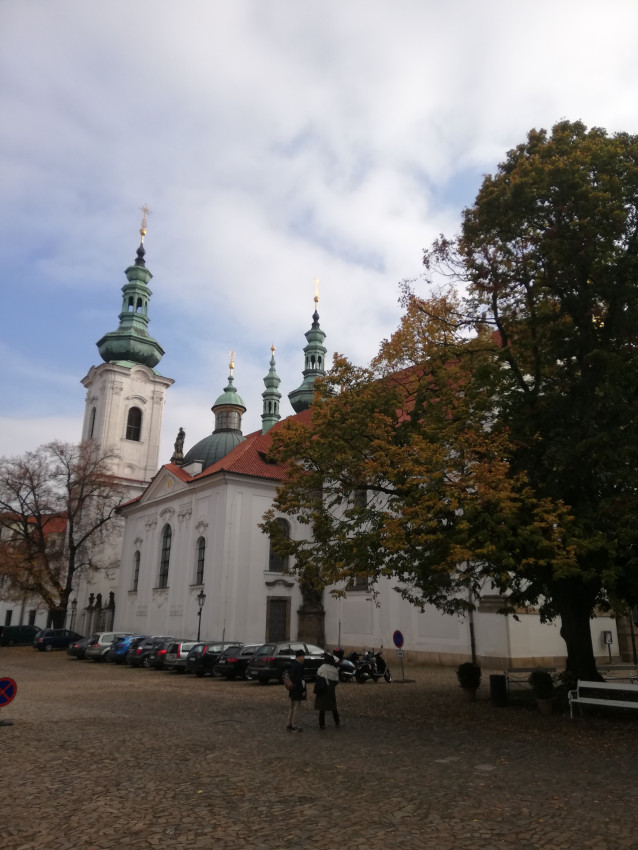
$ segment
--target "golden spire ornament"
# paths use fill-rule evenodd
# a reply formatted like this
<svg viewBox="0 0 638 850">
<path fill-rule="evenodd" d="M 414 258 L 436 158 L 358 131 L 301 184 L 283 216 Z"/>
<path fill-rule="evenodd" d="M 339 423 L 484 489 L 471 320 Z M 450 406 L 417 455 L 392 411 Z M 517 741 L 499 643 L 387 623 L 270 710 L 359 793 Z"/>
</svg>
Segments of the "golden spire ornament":
<svg viewBox="0 0 638 850">
<path fill-rule="evenodd" d="M 140 229 L 141 241 L 143 242 L 145 236 L 147 232 L 147 216 L 151 214 L 151 209 L 145 204 L 140 207 L 140 209 L 143 213 L 143 216 Z"/>
</svg>

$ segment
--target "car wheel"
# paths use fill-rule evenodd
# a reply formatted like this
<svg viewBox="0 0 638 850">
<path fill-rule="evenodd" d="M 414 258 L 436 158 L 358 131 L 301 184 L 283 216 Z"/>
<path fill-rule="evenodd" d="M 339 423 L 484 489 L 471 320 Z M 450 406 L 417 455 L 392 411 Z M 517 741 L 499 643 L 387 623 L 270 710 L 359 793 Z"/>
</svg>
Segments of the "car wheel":
<svg viewBox="0 0 638 850">
<path fill-rule="evenodd" d="M 51 644 L 46 644 L 44 647 L 44 651 L 47 652 L 53 651 L 52 650 L 53 648 Z"/>
<path fill-rule="evenodd" d="M 142 661 L 142 666 L 148 670 L 151 666 L 150 656 L 145 656 Z"/>
<path fill-rule="evenodd" d="M 244 672 L 244 679 L 248 681 L 252 681 L 254 679 L 254 675 L 248 671 L 248 669 L 247 668 Z"/>
<path fill-rule="evenodd" d="M 104 657 L 105 662 L 108 663 L 112 663 L 116 660 L 114 658 L 107 653 Z"/>
<path fill-rule="evenodd" d="M 13 640 L 9 640 L 8 645 L 11 647 L 15 646 L 15 641 Z"/>
</svg>

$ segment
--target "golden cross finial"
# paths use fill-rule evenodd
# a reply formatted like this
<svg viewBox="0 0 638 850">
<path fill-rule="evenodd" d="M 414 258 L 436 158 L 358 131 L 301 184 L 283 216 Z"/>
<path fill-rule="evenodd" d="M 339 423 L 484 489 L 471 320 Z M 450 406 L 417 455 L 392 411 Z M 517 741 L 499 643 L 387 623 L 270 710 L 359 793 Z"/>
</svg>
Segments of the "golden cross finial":
<svg viewBox="0 0 638 850">
<path fill-rule="evenodd" d="M 319 282 L 319 278 L 314 278 L 315 290 L 314 300 L 315 304 L 317 304 L 319 299 L 318 292 Z"/>
<path fill-rule="evenodd" d="M 143 242 L 145 236 L 147 231 L 147 216 L 151 214 L 150 208 L 145 204 L 140 207 L 140 208 L 143 213 L 143 216 L 140 229 L 141 241 Z"/>
<path fill-rule="evenodd" d="M 235 353 L 232 349 L 229 353 L 230 357 L 230 361 L 229 365 L 230 371 L 231 376 L 232 376 L 234 367 L 234 363 Z"/>
<path fill-rule="evenodd" d="M 274 344 L 272 344 L 271 346 L 271 350 L 273 357 L 276 349 L 276 348 Z"/>
</svg>

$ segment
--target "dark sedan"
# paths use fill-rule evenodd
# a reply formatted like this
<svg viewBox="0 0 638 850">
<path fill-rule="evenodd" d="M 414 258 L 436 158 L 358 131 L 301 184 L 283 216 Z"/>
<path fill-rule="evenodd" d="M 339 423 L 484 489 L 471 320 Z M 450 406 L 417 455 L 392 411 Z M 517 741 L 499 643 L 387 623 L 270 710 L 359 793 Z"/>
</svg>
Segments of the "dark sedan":
<svg viewBox="0 0 638 850">
<path fill-rule="evenodd" d="M 133 667 L 143 667 L 147 668 L 154 666 L 151 659 L 154 652 L 160 643 L 175 639 L 169 636 L 156 636 L 146 637 L 131 644 L 127 653 L 126 660 L 129 665 Z"/>
<path fill-rule="evenodd" d="M 200 677 L 208 673 L 212 676 L 216 675 L 214 668 L 218 661 L 222 652 L 228 647 L 232 646 L 237 647 L 244 646 L 241 643 L 229 641 L 209 641 L 196 644 L 189 652 L 186 661 L 186 671 L 193 672 Z"/>
<path fill-rule="evenodd" d="M 230 679 L 234 679 L 239 677 L 248 678 L 247 671 L 247 667 L 256 650 L 259 648 L 260 644 L 248 644 L 243 646 L 235 645 L 226 648 L 221 654 L 213 670 L 215 674 Z"/>
<path fill-rule="evenodd" d="M 85 637 L 72 641 L 67 648 L 67 653 L 70 657 L 84 659 L 86 650 L 92 639 L 91 635 L 89 637 Z"/>
<path fill-rule="evenodd" d="M 274 678 L 283 683 L 285 673 L 296 656 L 296 652 L 301 649 L 305 652 L 304 667 L 304 680 L 314 680 L 318 669 L 324 661 L 326 654 L 325 650 L 317 646 L 298 641 L 294 642 L 289 641 L 278 643 L 267 643 L 259 647 L 247 666 L 247 677 L 256 679 L 263 684 Z"/>
</svg>

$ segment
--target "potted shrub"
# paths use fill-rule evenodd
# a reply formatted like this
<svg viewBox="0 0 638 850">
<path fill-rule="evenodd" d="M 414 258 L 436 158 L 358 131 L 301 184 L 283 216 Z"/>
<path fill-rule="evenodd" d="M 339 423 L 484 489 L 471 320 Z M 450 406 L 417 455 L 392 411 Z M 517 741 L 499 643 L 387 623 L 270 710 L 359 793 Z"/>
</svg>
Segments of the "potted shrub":
<svg viewBox="0 0 638 850">
<path fill-rule="evenodd" d="M 531 672 L 528 681 L 530 685 L 538 706 L 541 713 L 546 715 L 552 713 L 554 694 L 554 683 L 551 675 L 547 670 L 538 669 Z"/>
<path fill-rule="evenodd" d="M 475 699 L 476 693 L 481 681 L 481 667 L 472 662 L 463 662 L 457 669 L 457 678 L 467 700 L 472 701 Z"/>
</svg>

